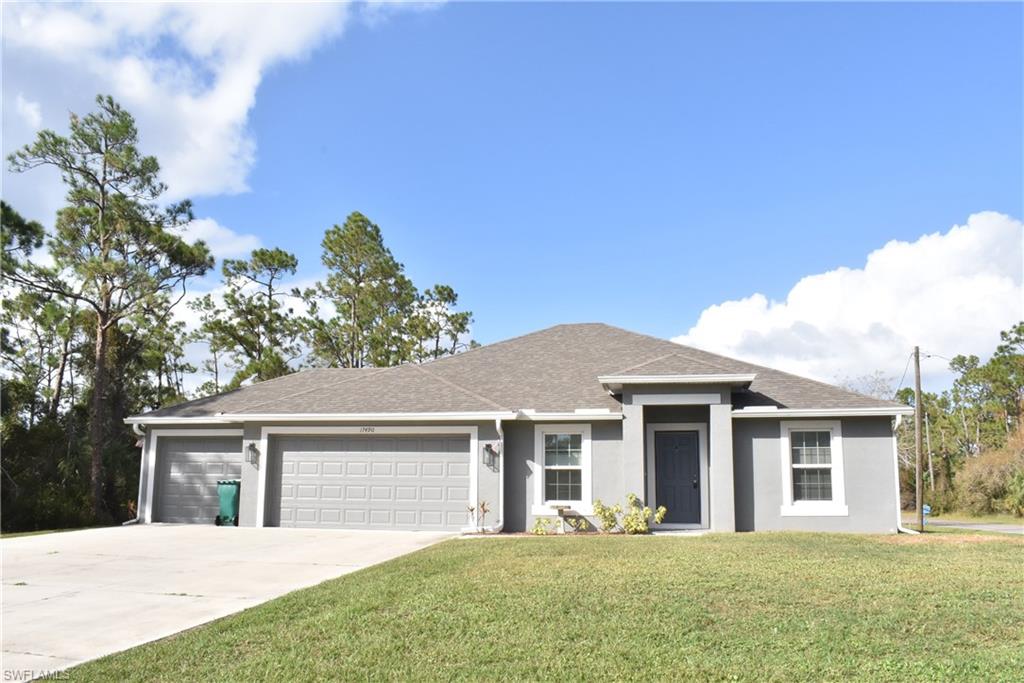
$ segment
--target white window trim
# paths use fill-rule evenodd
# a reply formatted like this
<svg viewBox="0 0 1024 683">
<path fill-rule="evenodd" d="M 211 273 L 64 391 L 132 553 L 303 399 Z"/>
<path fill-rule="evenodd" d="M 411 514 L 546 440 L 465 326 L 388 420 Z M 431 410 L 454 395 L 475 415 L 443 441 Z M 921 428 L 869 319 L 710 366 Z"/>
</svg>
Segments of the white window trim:
<svg viewBox="0 0 1024 683">
<path fill-rule="evenodd" d="M 159 445 L 159 439 L 165 437 L 169 438 L 176 437 L 204 436 L 208 437 L 229 436 L 243 437 L 243 429 L 175 429 L 161 428 L 149 430 L 150 437 L 146 454 L 148 473 L 146 484 L 146 498 L 145 505 L 141 518 L 142 523 L 153 523 L 153 518 L 157 456 Z M 244 460 L 244 447 L 239 452 L 240 460 Z"/>
<path fill-rule="evenodd" d="M 650 507 L 656 509 L 658 505 L 656 498 L 656 473 L 655 436 L 658 431 L 696 431 L 698 436 L 700 483 L 700 522 L 696 524 L 687 524 L 665 523 L 658 525 L 658 529 L 708 529 L 710 525 L 709 485 L 710 473 L 708 459 L 708 446 L 707 423 L 648 423 L 646 433 L 647 497 Z"/>
<path fill-rule="evenodd" d="M 532 476 L 534 481 L 533 500 L 531 514 L 535 516 L 552 516 L 558 514 L 553 506 L 562 505 L 569 506 L 574 511 L 583 515 L 593 514 L 592 495 L 592 457 L 591 424 L 544 424 L 535 425 L 535 440 L 532 467 Z M 546 433 L 581 434 L 581 501 L 544 501 L 544 476 L 545 466 L 544 437 Z"/>
<path fill-rule="evenodd" d="M 780 433 L 782 488 L 783 500 L 780 511 L 781 516 L 788 517 L 839 516 L 849 516 L 845 495 L 845 477 L 841 421 L 837 420 L 814 420 L 812 421 L 780 421 Z M 793 501 L 791 440 L 790 435 L 792 431 L 831 431 L 831 451 L 832 501 Z"/>
<path fill-rule="evenodd" d="M 367 436 L 382 435 L 456 434 L 465 434 L 469 436 L 470 474 L 470 504 L 476 506 L 478 498 L 478 469 L 480 460 L 478 430 L 477 426 L 401 426 L 379 425 L 341 426 L 263 426 L 260 430 L 259 448 L 261 455 L 257 496 L 256 527 L 265 527 L 269 461 L 269 442 L 272 435 L 348 435 L 359 434 Z M 461 530 L 467 532 L 476 530 L 467 509 L 467 526 Z"/>
</svg>

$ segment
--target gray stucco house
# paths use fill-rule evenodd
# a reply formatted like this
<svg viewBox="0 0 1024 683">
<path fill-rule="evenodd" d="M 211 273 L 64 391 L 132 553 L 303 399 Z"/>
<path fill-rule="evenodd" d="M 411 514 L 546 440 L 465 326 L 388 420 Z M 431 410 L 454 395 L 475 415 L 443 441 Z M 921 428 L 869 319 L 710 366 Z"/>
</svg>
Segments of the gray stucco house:
<svg viewBox="0 0 1024 683">
<path fill-rule="evenodd" d="M 241 478 L 240 524 L 262 526 L 464 530 L 477 525 L 467 507 L 486 500 L 491 511 L 482 522 L 489 530 L 529 530 L 537 516 L 555 517 L 557 505 L 590 516 L 594 499 L 619 503 L 632 491 L 650 505 L 669 508 L 663 527 L 719 531 L 794 530 L 896 532 L 899 508 L 894 424 L 909 408 L 774 370 L 601 324 L 561 325 L 421 365 L 360 369 L 313 369 L 129 418 L 144 439 L 138 507 L 140 522 L 211 523 L 217 512 L 216 480 Z"/>
</svg>

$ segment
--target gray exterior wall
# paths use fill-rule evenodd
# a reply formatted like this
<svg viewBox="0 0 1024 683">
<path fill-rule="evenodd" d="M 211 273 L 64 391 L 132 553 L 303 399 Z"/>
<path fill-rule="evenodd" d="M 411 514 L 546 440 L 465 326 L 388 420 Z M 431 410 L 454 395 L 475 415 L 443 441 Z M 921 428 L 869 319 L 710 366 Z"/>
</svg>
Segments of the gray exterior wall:
<svg viewBox="0 0 1024 683">
<path fill-rule="evenodd" d="M 843 517 L 784 517 L 779 513 L 783 502 L 780 433 L 780 421 L 768 419 L 733 419 L 734 466 L 737 531 L 787 530 L 895 533 L 898 508 L 897 484 L 893 459 L 891 419 L 887 417 L 866 418 L 842 418 L 842 425 L 846 502 L 849 514 Z"/>
<path fill-rule="evenodd" d="M 505 424 L 505 466 L 506 516 L 505 531 L 523 531 L 531 529 L 535 519 L 531 512 L 534 490 L 531 466 L 534 454 L 535 426 L 540 423 L 517 421 Z M 609 504 L 624 502 L 625 496 L 630 491 L 643 495 L 640 489 L 627 489 L 625 482 L 629 481 L 624 470 L 623 445 L 623 426 L 621 421 L 591 421 L 593 499 Z M 642 470 L 638 473 L 629 472 L 633 479 L 641 480 Z"/>
<path fill-rule="evenodd" d="M 735 528 L 740 531 L 773 530 L 841 531 L 888 533 L 896 532 L 898 500 L 892 449 L 890 417 L 842 418 L 846 501 L 850 514 L 845 517 L 781 517 L 782 500 L 779 419 L 732 419 L 733 481 Z M 712 469 L 717 445 L 721 446 L 728 436 L 719 432 L 723 424 L 711 425 L 709 406 L 623 405 L 624 421 L 591 421 L 593 498 L 609 504 L 623 501 L 629 492 L 643 496 L 646 490 L 644 434 L 648 422 L 701 422 L 709 425 Z M 494 421 L 470 423 L 453 421 L 451 425 L 478 427 L 477 473 L 478 500 L 488 501 L 491 511 L 485 520 L 488 527 L 501 523 L 501 477 L 505 477 L 504 530 L 523 531 L 532 528 L 533 480 L 534 421 L 504 421 L 504 450 L 497 459 L 486 457 L 485 446 L 501 444 Z M 240 511 L 240 525 L 255 526 L 259 469 L 243 460 Z M 142 455 L 139 494 L 139 511 L 146 509 L 150 473 L 146 456 L 153 443 L 153 429 L 204 429 L 204 427 L 185 423 L 148 428 Z M 208 429 L 243 428 L 242 454 L 250 441 L 259 446 L 261 423 L 239 425 L 208 425 Z M 273 511 L 273 481 L 268 481 L 266 520 L 277 519 Z M 408 423 L 373 422 L 373 426 L 444 426 L 436 422 Z M 717 515 L 728 517 L 727 510 Z M 716 495 L 711 491 L 712 506 Z"/>
</svg>

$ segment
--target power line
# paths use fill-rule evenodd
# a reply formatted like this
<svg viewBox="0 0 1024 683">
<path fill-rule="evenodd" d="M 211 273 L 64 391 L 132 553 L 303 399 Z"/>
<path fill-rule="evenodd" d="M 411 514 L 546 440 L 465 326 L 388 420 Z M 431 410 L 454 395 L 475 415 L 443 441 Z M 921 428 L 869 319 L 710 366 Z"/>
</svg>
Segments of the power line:
<svg viewBox="0 0 1024 683">
<path fill-rule="evenodd" d="M 908 356 L 904 371 L 899 384 L 897 388 L 895 393 L 898 393 L 902 387 L 907 374 L 909 368 L 910 362 L 914 356 L 914 352 L 911 352 Z"/>
</svg>

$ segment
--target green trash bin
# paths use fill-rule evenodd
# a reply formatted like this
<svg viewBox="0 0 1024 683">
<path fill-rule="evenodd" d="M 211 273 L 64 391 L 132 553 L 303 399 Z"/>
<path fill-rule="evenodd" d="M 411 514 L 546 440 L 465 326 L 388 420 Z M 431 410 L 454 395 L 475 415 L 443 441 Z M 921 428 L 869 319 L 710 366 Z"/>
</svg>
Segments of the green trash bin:
<svg viewBox="0 0 1024 683">
<path fill-rule="evenodd" d="M 218 480 L 217 484 L 220 514 L 216 516 L 215 523 L 217 526 L 228 525 L 238 526 L 239 495 L 241 480 Z"/>
</svg>

